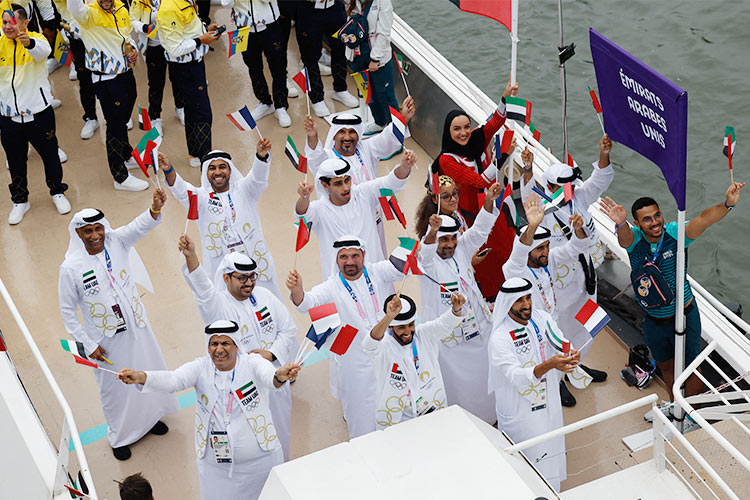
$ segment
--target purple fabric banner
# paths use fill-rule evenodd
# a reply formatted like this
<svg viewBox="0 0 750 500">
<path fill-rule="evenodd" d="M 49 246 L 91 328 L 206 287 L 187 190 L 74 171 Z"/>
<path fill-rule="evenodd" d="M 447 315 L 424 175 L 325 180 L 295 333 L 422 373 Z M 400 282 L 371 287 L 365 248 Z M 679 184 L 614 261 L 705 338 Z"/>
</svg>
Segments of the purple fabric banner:
<svg viewBox="0 0 750 500">
<path fill-rule="evenodd" d="M 650 160 L 660 167 L 669 188 L 676 201 L 679 210 L 685 210 L 686 184 L 687 110 L 688 93 L 662 76 L 593 29 L 590 29 L 590 44 L 603 114 L 605 129 L 610 138 L 629 147 Z"/>
</svg>

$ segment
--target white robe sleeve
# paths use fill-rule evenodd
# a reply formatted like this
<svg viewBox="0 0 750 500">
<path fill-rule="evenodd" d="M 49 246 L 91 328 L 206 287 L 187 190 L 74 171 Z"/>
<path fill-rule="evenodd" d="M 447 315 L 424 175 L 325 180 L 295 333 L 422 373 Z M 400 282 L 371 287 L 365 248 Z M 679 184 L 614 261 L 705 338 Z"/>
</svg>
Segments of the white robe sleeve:
<svg viewBox="0 0 750 500">
<path fill-rule="evenodd" d="M 440 342 L 443 338 L 448 337 L 453 330 L 460 325 L 466 313 L 464 308 L 462 315 L 458 316 L 454 315 L 452 311 L 452 307 L 450 307 L 436 319 L 419 324 L 416 328 L 422 338 L 431 342 L 436 343 Z"/>
<path fill-rule="evenodd" d="M 436 269 L 437 259 L 441 258 L 437 254 L 437 242 L 432 244 L 427 244 L 422 241 L 420 244 L 419 254 L 420 260 L 419 264 L 421 265 L 423 270 L 432 277 L 436 276 Z"/>
<path fill-rule="evenodd" d="M 208 324 L 219 319 L 224 319 L 218 317 L 221 310 L 221 304 L 219 296 L 211 280 L 208 276 L 204 268 L 201 264 L 192 272 L 188 272 L 187 265 L 183 265 L 182 272 L 187 282 L 190 287 L 204 324 Z"/>
<path fill-rule="evenodd" d="M 507 332 L 501 331 L 497 331 L 492 334 L 497 337 L 490 344 L 490 370 L 494 370 L 499 377 L 494 377 L 499 384 L 501 380 L 508 380 L 520 392 L 525 391 L 530 384 L 536 383 L 540 380 L 534 376 L 534 367 L 522 367 L 517 357 L 514 352 L 512 343 Z"/>
<path fill-rule="evenodd" d="M 255 155 L 252 169 L 243 179 L 239 181 L 238 186 L 252 202 L 256 202 L 267 188 L 270 170 L 270 166 L 272 159 L 270 152 L 266 161 L 261 160 Z"/>
<path fill-rule="evenodd" d="M 276 339 L 268 349 L 277 359 L 282 366 L 289 362 L 293 361 L 293 356 L 296 352 L 298 348 L 298 344 L 296 336 L 297 328 L 288 310 L 282 302 L 274 295 L 269 292 L 267 300 L 271 303 L 272 313 L 277 331 Z"/>
<path fill-rule="evenodd" d="M 610 185 L 614 178 L 615 173 L 611 164 L 601 168 L 598 167 L 598 161 L 593 163 L 594 169 L 590 177 L 580 186 L 575 188 L 575 201 L 577 210 L 587 210 L 590 205 L 595 201 L 600 198 L 603 193 Z"/>
<path fill-rule="evenodd" d="M 33 43 L 33 47 L 29 48 L 26 48 L 26 50 L 33 59 L 38 62 L 43 61 L 47 59 L 51 52 L 51 48 L 46 38 L 42 37 L 38 38 L 34 38 L 30 37 L 30 39 Z"/>
<path fill-rule="evenodd" d="M 462 246 L 469 256 L 473 255 L 486 241 L 496 221 L 499 211 L 495 208 L 493 213 L 488 212 L 482 207 L 479 212 L 472 227 L 465 231 L 458 239 L 458 244 Z"/>
<path fill-rule="evenodd" d="M 302 213 L 298 213 L 296 209 L 296 202 L 295 205 L 295 209 L 294 209 L 296 217 L 303 216 L 308 223 L 313 223 L 311 230 L 315 232 L 316 226 L 315 222 L 319 219 L 322 212 L 322 200 L 312 200 L 309 204 L 306 212 Z"/>
<path fill-rule="evenodd" d="M 378 205 L 377 199 L 379 196 L 380 189 L 390 189 L 396 192 L 403 190 L 408 179 L 399 179 L 395 174 L 395 168 L 386 175 L 366 182 L 365 182 L 353 187 L 352 189 L 356 189 L 360 195 L 371 201 L 376 205 Z"/>
<path fill-rule="evenodd" d="M 146 371 L 147 378 L 145 383 L 142 388 L 142 392 L 162 392 L 173 393 L 181 391 L 196 385 L 203 369 L 203 365 L 206 361 L 205 358 L 199 358 L 184 364 L 173 371 Z"/>
<path fill-rule="evenodd" d="M 554 262 L 556 267 L 561 262 L 565 262 L 577 259 L 579 254 L 587 251 L 589 244 L 588 238 L 580 239 L 574 234 L 564 245 L 551 249 L 549 253 L 549 261 Z"/>
<path fill-rule="evenodd" d="M 368 265 L 366 266 L 372 276 L 377 278 L 379 280 L 390 282 L 400 281 L 404 279 L 404 274 L 400 271 L 388 260 L 383 260 Z"/>
<path fill-rule="evenodd" d="M 374 137 L 366 139 L 364 142 L 367 146 L 373 156 L 381 160 L 392 155 L 402 147 L 401 143 L 394 133 L 394 127 L 396 126 L 391 123 L 383 132 L 378 134 Z M 410 136 L 409 131 L 407 126 L 405 137 Z M 375 174 L 377 174 L 377 166 L 374 166 Z"/>
<path fill-rule="evenodd" d="M 283 384 L 277 388 L 274 384 L 274 376 L 276 372 L 276 369 L 273 364 L 258 354 L 250 354 L 242 357 L 246 360 L 242 361 L 252 365 L 252 369 L 255 375 L 255 379 L 264 390 L 271 391 L 278 390 L 285 386 Z"/>
<path fill-rule="evenodd" d="M 77 311 L 79 303 L 79 296 L 72 277 L 66 268 L 61 267 L 59 276 L 58 291 L 60 310 L 66 331 L 72 336 L 75 341 L 83 343 L 86 353 L 90 354 L 96 350 L 98 343 L 91 339 L 78 318 Z"/>
<path fill-rule="evenodd" d="M 133 221 L 112 231 L 114 235 L 127 249 L 135 245 L 135 244 L 159 224 L 162 220 L 161 212 L 154 221 L 149 209 L 138 215 Z"/>
<path fill-rule="evenodd" d="M 533 188 L 536 184 L 536 180 L 532 177 L 528 183 L 524 182 L 524 177 L 525 176 L 521 175 L 520 185 L 521 193 L 521 200 L 523 201 L 533 194 Z"/>
<path fill-rule="evenodd" d="M 511 254 L 506 262 L 502 266 L 503 273 L 506 279 L 513 277 L 523 277 L 525 267 L 527 266 L 528 258 L 528 253 L 532 250 L 532 246 L 523 244 L 520 240 L 519 236 L 515 237 Z"/>
<path fill-rule="evenodd" d="M 308 170 L 314 179 L 322 162 L 328 159 L 328 155 L 319 139 L 315 148 L 310 148 L 307 142 L 307 138 L 305 138 L 305 153 L 307 160 Z"/>
<path fill-rule="evenodd" d="M 302 314 L 306 314 L 310 308 L 316 307 L 327 303 L 334 302 L 334 299 L 329 292 L 328 287 L 328 282 L 327 281 L 313 287 L 311 290 L 305 292 L 302 302 L 295 308 Z"/>
<path fill-rule="evenodd" d="M 369 330 L 366 334 L 362 341 L 362 347 L 363 349 L 373 361 L 378 357 L 382 355 L 386 348 L 384 341 L 385 340 L 385 336 L 390 334 L 387 329 L 384 336 L 381 340 L 376 340 L 371 336 Z"/>
<path fill-rule="evenodd" d="M 190 207 L 187 193 L 189 190 L 197 193 L 197 188 L 190 183 L 184 180 L 180 175 L 176 173 L 175 181 L 173 185 L 168 187 L 173 196 L 186 208 Z"/>
</svg>

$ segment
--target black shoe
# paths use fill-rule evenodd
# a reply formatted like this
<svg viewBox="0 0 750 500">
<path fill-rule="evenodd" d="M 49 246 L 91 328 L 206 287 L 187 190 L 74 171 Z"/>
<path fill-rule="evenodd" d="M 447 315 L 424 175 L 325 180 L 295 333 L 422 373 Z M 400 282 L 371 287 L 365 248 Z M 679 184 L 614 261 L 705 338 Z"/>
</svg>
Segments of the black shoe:
<svg viewBox="0 0 750 500">
<path fill-rule="evenodd" d="M 131 451 L 129 446 L 120 446 L 122 447 L 112 448 L 113 454 L 115 458 L 121 461 L 128 460 L 131 456 Z"/>
<path fill-rule="evenodd" d="M 149 432 L 156 435 L 162 435 L 166 434 L 169 430 L 168 426 L 164 423 L 162 421 L 158 421 L 150 430 Z"/>
<path fill-rule="evenodd" d="M 596 383 L 604 382 L 607 378 L 607 373 L 599 370 L 593 369 L 581 364 L 580 368 L 593 378 L 593 382 Z"/>
<path fill-rule="evenodd" d="M 576 405 L 576 400 L 572 394 L 571 394 L 563 380 L 560 380 L 560 397 L 562 406 L 567 407 L 572 407 Z"/>
</svg>

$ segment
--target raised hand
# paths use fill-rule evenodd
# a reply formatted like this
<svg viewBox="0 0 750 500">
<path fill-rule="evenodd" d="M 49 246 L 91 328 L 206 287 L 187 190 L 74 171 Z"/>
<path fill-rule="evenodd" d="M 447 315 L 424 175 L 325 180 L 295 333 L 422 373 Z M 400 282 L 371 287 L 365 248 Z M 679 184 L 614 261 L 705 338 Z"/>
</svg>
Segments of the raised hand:
<svg viewBox="0 0 750 500">
<path fill-rule="evenodd" d="M 746 183 L 734 182 L 728 189 L 726 193 L 726 205 L 730 207 L 734 206 L 738 203 L 740 196 L 741 190 L 745 187 Z"/>
<path fill-rule="evenodd" d="M 575 213 L 570 217 L 569 222 L 573 228 L 576 231 L 582 228 L 584 224 L 583 219 L 581 215 L 577 213 Z"/>
<path fill-rule="evenodd" d="M 608 134 L 605 133 L 601 139 L 599 145 L 600 150 L 600 154 L 608 154 L 611 152 L 612 146 L 612 142 L 608 135 Z"/>
<path fill-rule="evenodd" d="M 160 212 L 164 205 L 167 199 L 166 193 L 161 188 L 157 188 L 153 194 L 153 199 L 151 208 L 152 212 L 156 213 Z"/>
<path fill-rule="evenodd" d="M 301 369 L 301 363 L 287 363 L 287 364 L 277 369 L 275 373 L 276 378 L 283 383 L 291 379 L 296 379 Z"/>
<path fill-rule="evenodd" d="M 624 223 L 627 219 L 627 212 L 624 206 L 618 204 L 608 196 L 600 200 L 600 206 L 605 214 L 618 225 Z"/>
<path fill-rule="evenodd" d="M 411 168 L 415 166 L 417 161 L 417 156 L 415 152 L 411 150 L 405 149 L 402 161 L 402 164 L 406 163 L 404 164 L 408 165 L 410 169 Z"/>
<path fill-rule="evenodd" d="M 302 279 L 301 275 L 295 270 L 289 272 L 286 282 L 286 287 L 292 292 L 299 291 L 303 291 Z"/>
<path fill-rule="evenodd" d="M 256 152 L 258 156 L 265 159 L 270 152 L 271 148 L 271 141 L 267 137 L 263 137 L 258 140 L 256 147 Z"/>
<path fill-rule="evenodd" d="M 534 156 L 533 152 L 529 150 L 528 145 L 523 151 L 521 154 L 521 158 L 524 165 L 525 169 L 531 169 L 533 165 L 533 162 Z"/>
<path fill-rule="evenodd" d="M 314 120 L 311 115 L 306 115 L 304 122 L 304 127 L 306 135 L 310 138 L 313 138 L 317 142 L 318 133 L 316 124 Z"/>
<path fill-rule="evenodd" d="M 461 314 L 462 308 L 466 301 L 465 297 L 459 293 L 456 292 L 451 295 L 451 300 L 452 310 L 453 314 L 457 316 Z"/>
<path fill-rule="evenodd" d="M 429 217 L 428 223 L 430 227 L 430 232 L 434 233 L 436 234 L 439 230 L 442 224 L 442 218 L 439 216 L 441 215 L 433 214 Z"/>
<path fill-rule="evenodd" d="M 512 82 L 510 76 L 509 77 L 508 82 L 505 89 L 503 93 L 503 97 L 513 96 L 517 96 L 519 86 L 517 82 Z"/>
<path fill-rule="evenodd" d="M 385 314 L 391 321 L 402 311 L 402 306 L 400 298 L 400 294 L 396 294 L 386 305 L 386 310 Z"/>
<path fill-rule="evenodd" d="M 158 153 L 158 160 L 159 168 L 164 171 L 168 171 L 171 167 L 171 163 L 167 155 L 160 151 Z"/>
<path fill-rule="evenodd" d="M 406 121 L 408 123 L 410 119 L 414 116 L 416 109 L 413 98 L 412 96 L 407 96 L 403 102 L 400 110 Z"/>
<path fill-rule="evenodd" d="M 126 384 L 145 384 L 147 377 L 145 373 L 141 371 L 138 371 L 127 368 L 122 368 L 118 373 L 116 377 Z"/>
<path fill-rule="evenodd" d="M 539 197 L 535 195 L 530 195 L 523 203 L 529 227 L 535 230 L 542 222 L 544 218 L 544 211 Z"/>
<path fill-rule="evenodd" d="M 309 198 L 310 194 L 312 193 L 313 187 L 312 185 L 303 181 L 298 184 L 297 192 L 300 197 L 305 199 Z"/>
</svg>

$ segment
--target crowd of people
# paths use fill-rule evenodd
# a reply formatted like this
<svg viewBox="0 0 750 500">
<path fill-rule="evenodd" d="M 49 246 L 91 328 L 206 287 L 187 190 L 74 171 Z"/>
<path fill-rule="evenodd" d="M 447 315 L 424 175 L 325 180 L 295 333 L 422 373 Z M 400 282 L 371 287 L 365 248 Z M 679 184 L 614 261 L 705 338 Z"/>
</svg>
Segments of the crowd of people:
<svg viewBox="0 0 750 500">
<path fill-rule="evenodd" d="M 176 242 L 184 260 L 182 272 L 200 313 L 206 355 L 168 371 L 136 284 L 151 290 L 151 279 L 135 247 L 138 241 L 160 224 L 168 194 L 155 188 L 150 205 L 129 224 L 113 229 L 101 209 L 78 210 L 69 223 L 69 245 L 60 269 L 58 294 L 62 319 L 80 357 L 112 365 L 118 376 L 94 370 L 113 454 L 120 461 L 131 457 L 130 446 L 149 433 L 163 436 L 169 429 L 161 418 L 180 409 L 174 393 L 192 387 L 196 390 L 194 441 L 202 499 L 257 498 L 272 467 L 290 459 L 291 384 L 305 369 L 298 355 L 306 327 L 298 330 L 287 304 L 304 313 L 333 302 L 342 323 L 358 330 L 347 352 L 330 356 L 330 392 L 341 401 L 350 439 L 457 404 L 519 442 L 562 426 L 562 407 L 577 404 L 567 384 L 580 388 L 606 380 L 606 372 L 582 364 L 592 343 L 588 330 L 575 317 L 585 304 L 597 298 L 596 269 L 601 262 L 602 244 L 588 208 L 597 202 L 614 222 L 618 241 L 630 255 L 635 290 L 642 289 L 645 263 L 675 294 L 676 223 L 665 223 L 656 200 L 643 197 L 633 203 L 629 224 L 626 210 L 610 198 L 600 199 L 615 177 L 610 157 L 613 142 L 604 134 L 591 175 L 584 181 L 579 167 L 551 164 L 538 185 L 532 173 L 534 154 L 514 141 L 509 154 L 494 150 L 495 136 L 507 128 L 505 98 L 518 95 L 518 83 L 509 82 L 493 113 L 477 128 L 461 109 L 445 116 L 440 153 L 434 159 L 425 195 L 414 215 L 415 246 L 401 267 L 385 237 L 383 193 L 399 193 L 414 173 L 418 155 L 403 147 L 403 133 L 383 116 L 383 105 L 396 107 L 389 36 L 391 9 L 389 0 L 341 1 L 222 0 L 237 27 L 249 27 L 249 45 L 243 56 L 257 101 L 255 120 L 274 112 L 280 127 L 291 126 L 287 99 L 297 93 L 286 72 L 286 49 L 293 22 L 309 84 L 313 115 L 327 116 L 319 59 L 323 40 L 330 46 L 334 99 L 353 109 L 360 101 L 347 91 L 346 68 L 360 56 L 333 34 L 355 16 L 368 20 L 372 54 L 368 64 L 375 96 L 370 124 L 355 111 L 334 114 L 324 143 L 312 114 L 304 116 L 305 154 L 314 182 L 300 182 L 297 201 L 287 208 L 318 237 L 322 282 L 309 287 L 295 268 L 280 277 L 264 235 L 258 207 L 269 180 L 272 144 L 266 137 L 257 141 L 252 167 L 246 176 L 233 164 L 232 153 L 212 148 L 212 117 L 203 58 L 223 31 L 191 0 L 134 0 L 128 7 L 119 0 L 35 1 L 24 6 L 12 3 L 4 12 L 0 52 L 13 55 L 13 66 L 0 67 L 6 87 L 0 88 L 0 133 L 11 173 L 11 224 L 18 224 L 29 209 L 26 168 L 29 142 L 40 154 L 53 201 L 61 215 L 71 211 L 62 177 L 48 77 L 52 22 L 63 20 L 84 107 L 82 139 L 90 138 L 98 126 L 94 102 L 99 100 L 106 125 L 106 157 L 117 190 L 146 190 L 149 184 L 127 173 L 133 162 L 128 134 L 137 89 L 132 65 L 141 53 L 148 63 L 148 110 L 153 126 L 160 131 L 162 94 L 168 74 L 178 116 L 184 121 L 189 165 L 200 169 L 199 187 L 182 178 L 166 153 L 158 152 L 158 165 L 171 196 L 196 214 L 200 242 L 183 233 Z M 667 380 L 671 374 L 675 303 L 664 297 L 638 303 L 645 309 L 644 338 Z M 524 451 L 557 491 L 566 475 L 564 438 L 560 437 Z M 735 207 L 745 183 L 732 183 L 723 200 L 686 224 L 687 245 Z M 700 350 L 700 316 L 688 283 L 684 284 L 688 364 Z M 398 106 L 407 125 L 417 112 L 418 100 L 409 96 Z M 398 284 L 411 275 L 419 281 L 420 298 L 404 295 Z M 379 162 L 403 152 L 399 165 L 379 178 Z M 517 181 L 521 195 L 507 203 L 505 187 Z M 125 487 L 152 495 L 139 476 Z M 40 12 L 39 33 L 28 29 L 31 11 Z M 272 75 L 271 92 L 263 75 L 263 55 Z M 519 180 L 513 176 L 515 158 L 522 164 Z M 700 391 L 698 379 L 690 382 L 689 391 Z M 518 224 L 517 208 L 527 225 Z"/>
</svg>

